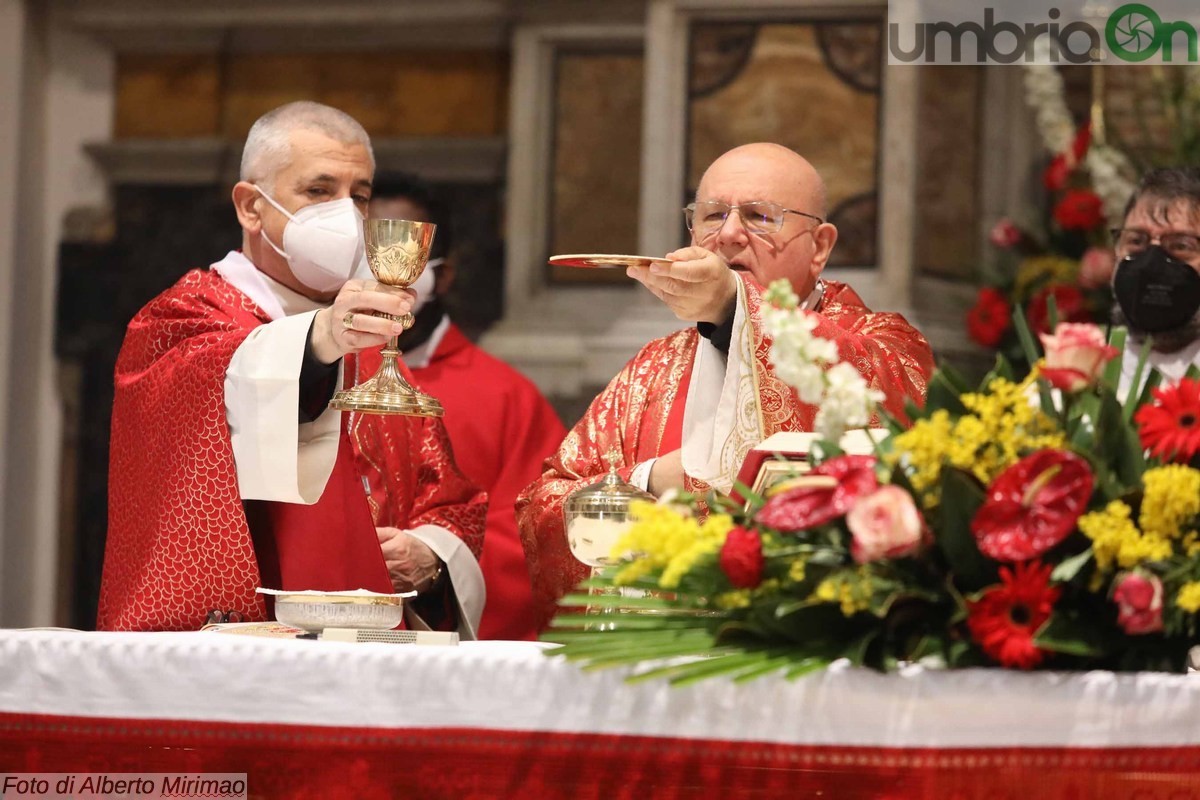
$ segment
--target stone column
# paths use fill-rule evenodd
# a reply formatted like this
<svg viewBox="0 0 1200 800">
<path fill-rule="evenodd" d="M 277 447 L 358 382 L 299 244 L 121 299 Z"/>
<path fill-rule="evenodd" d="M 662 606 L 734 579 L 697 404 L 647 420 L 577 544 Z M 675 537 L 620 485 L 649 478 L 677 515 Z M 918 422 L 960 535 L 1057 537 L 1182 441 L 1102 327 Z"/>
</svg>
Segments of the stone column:
<svg viewBox="0 0 1200 800">
<path fill-rule="evenodd" d="M 53 347 L 57 253 L 65 213 L 74 206 L 104 204 L 104 182 L 84 157 L 83 141 L 110 138 L 112 111 L 112 58 L 100 45 L 55 23 L 47 4 L 30 0 L 0 0 L 0 105 L 0 134 L 0 242 L 0 318 L 8 322 L 0 328 L 0 411 L 5 424 L 0 428 L 0 515 L 0 626 L 50 625 L 57 621 L 62 406 Z"/>
</svg>

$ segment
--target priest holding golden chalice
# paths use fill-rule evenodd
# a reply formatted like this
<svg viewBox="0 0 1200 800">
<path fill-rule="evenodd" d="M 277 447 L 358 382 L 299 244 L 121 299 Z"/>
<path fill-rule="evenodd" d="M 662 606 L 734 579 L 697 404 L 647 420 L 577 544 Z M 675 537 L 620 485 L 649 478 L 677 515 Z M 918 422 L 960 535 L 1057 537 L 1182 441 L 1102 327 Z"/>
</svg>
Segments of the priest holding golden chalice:
<svg viewBox="0 0 1200 800">
<path fill-rule="evenodd" d="M 407 285 L 421 273 L 434 231 L 425 222 L 379 221 L 363 230 L 375 164 L 369 140 L 362 126 L 343 112 L 316 103 L 296 102 L 270 111 L 256 122 L 248 136 L 232 203 L 244 235 L 242 247 L 206 269 L 193 270 L 142 309 L 131 322 L 116 366 L 110 473 L 110 517 L 97 627 L 127 630 L 197 630 L 213 611 L 251 621 L 267 619 L 270 610 L 255 590 L 417 592 L 405 609 L 409 627 L 453 630 L 473 639 L 485 592 L 477 561 L 482 545 L 487 496 L 465 478 L 454 463 L 437 404 L 406 385 L 407 370 L 395 360 L 395 341 L 415 300 Z M 374 376 L 391 381 L 367 396 L 350 388 Z"/>
</svg>

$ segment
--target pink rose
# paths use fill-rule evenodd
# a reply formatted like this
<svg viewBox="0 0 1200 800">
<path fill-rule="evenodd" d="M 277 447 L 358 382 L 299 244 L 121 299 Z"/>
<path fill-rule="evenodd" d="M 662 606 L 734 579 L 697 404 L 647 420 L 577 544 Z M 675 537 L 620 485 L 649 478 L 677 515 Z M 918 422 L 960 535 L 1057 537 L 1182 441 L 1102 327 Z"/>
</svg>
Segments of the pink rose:
<svg viewBox="0 0 1200 800">
<path fill-rule="evenodd" d="M 861 564 L 880 559 L 906 556 L 915 552 L 922 542 L 922 519 L 911 497 L 906 491 L 895 485 L 885 485 L 859 499 L 846 515 L 847 524 L 852 537 L 851 554 L 855 561 Z"/>
<path fill-rule="evenodd" d="M 990 243 L 999 248 L 1008 249 L 1014 247 L 1022 240 L 1023 236 L 1021 229 L 1008 218 L 1002 218 L 995 223 L 989 234 Z"/>
<path fill-rule="evenodd" d="M 1045 362 L 1042 373 L 1054 387 L 1065 392 L 1076 392 L 1094 383 L 1100 376 L 1106 363 L 1118 354 L 1118 349 L 1108 346 L 1099 327 L 1091 324 L 1069 323 L 1060 323 L 1053 334 L 1038 334 L 1045 350 Z"/>
<path fill-rule="evenodd" d="M 1079 282 L 1084 288 L 1093 289 L 1105 287 L 1110 283 L 1115 266 L 1115 255 L 1111 249 L 1100 247 L 1091 247 L 1081 256 Z"/>
<path fill-rule="evenodd" d="M 1139 572 L 1126 572 L 1118 575 L 1114 582 L 1112 598 L 1118 605 L 1118 624 L 1127 634 L 1136 635 L 1158 632 L 1163 629 L 1162 609 L 1163 601 L 1163 587 L 1161 579 L 1156 575 Z"/>
</svg>

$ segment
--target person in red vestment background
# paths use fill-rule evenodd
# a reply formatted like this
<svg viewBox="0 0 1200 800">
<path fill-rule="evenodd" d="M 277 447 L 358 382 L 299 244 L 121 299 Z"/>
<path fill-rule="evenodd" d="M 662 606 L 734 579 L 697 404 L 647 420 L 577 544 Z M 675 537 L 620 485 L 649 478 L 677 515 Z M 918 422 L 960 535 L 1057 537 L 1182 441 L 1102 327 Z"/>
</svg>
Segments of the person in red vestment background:
<svg viewBox="0 0 1200 800">
<path fill-rule="evenodd" d="M 512 367 L 473 344 L 451 320 L 442 302 L 454 280 L 455 270 L 444 210 L 433 198 L 429 187 L 411 176 L 397 176 L 376 187 L 371 203 L 372 217 L 431 221 L 439 225 L 428 270 L 416 284 L 415 325 L 399 337 L 403 358 L 421 389 L 439 398 L 446 410 L 445 422 L 459 465 L 465 474 L 489 493 L 489 505 L 481 565 L 488 596 L 479 629 L 480 639 L 533 639 L 537 634 L 531 584 L 524 551 L 516 525 L 514 505 L 518 492 L 540 473 L 543 461 L 554 452 L 567 432 L 556 413 L 533 382 Z"/>
<path fill-rule="evenodd" d="M 779 144 L 759 143 L 738 147 L 720 156 L 703 174 L 694 203 L 684 210 L 692 244 L 666 255 L 671 264 L 629 268 L 628 272 L 692 327 L 647 344 L 594 400 L 543 472 L 517 499 L 517 518 L 530 566 L 541 627 L 552 617 L 556 601 L 587 575 L 590 569 L 571 556 L 564 532 L 562 501 L 574 490 L 594 481 L 609 468 L 605 456 L 615 449 L 621 476 L 658 497 L 669 489 L 729 491 L 748 450 L 776 431 L 811 431 L 817 408 L 804 404 L 771 368 L 759 311 L 763 289 L 776 279 L 788 278 L 805 311 L 818 323 L 813 335 L 835 342 L 841 360 L 853 364 L 874 389 L 884 392 L 886 410 L 901 417 L 906 400 L 922 402 L 934 359 L 925 338 L 898 314 L 871 312 L 849 286 L 820 278 L 839 233 L 826 219 L 826 191 L 821 177 L 806 159 Z"/>
<path fill-rule="evenodd" d="M 363 127 L 343 112 L 315 103 L 298 101 L 268 112 L 250 128 L 232 200 L 243 234 L 243 247 L 206 269 L 195 269 L 143 308 L 130 323 L 116 366 L 110 473 L 110 511 L 97 628 L 133 630 L 196 629 L 212 611 L 260 621 L 269 611 L 255 589 L 418 591 L 406 608 L 409 625 L 457 628 L 463 636 L 474 636 L 485 595 L 477 558 L 481 550 L 487 496 L 457 470 L 441 420 L 335 412 L 327 406 L 333 392 L 373 373 L 380 360 L 378 348 L 402 326 L 381 314 L 400 316 L 413 307 L 414 293 L 377 284 L 366 267 L 362 224 L 371 192 L 375 158 Z"/>
</svg>

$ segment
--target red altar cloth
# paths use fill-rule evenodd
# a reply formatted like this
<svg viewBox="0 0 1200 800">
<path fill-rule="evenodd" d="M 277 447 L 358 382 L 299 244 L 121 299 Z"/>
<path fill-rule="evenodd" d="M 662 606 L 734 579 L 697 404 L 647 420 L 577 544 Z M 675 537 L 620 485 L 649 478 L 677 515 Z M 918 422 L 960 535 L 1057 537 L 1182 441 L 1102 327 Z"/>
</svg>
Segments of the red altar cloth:
<svg viewBox="0 0 1200 800">
<path fill-rule="evenodd" d="M 1038 800 L 1042 798 L 1185 800 L 1200 798 L 1200 747 L 1136 748 L 889 748 L 841 746 L 803 746 L 696 739 L 448 728 L 385 729 L 66 717 L 0 713 L 0 772 L 246 772 L 250 797 L 352 799 L 411 797 L 426 800 L 477 798 L 716 800 L 823 797 L 839 800 L 952 800 Z"/>
</svg>

